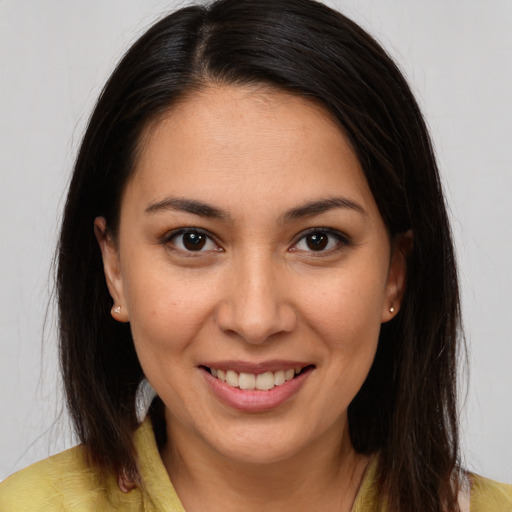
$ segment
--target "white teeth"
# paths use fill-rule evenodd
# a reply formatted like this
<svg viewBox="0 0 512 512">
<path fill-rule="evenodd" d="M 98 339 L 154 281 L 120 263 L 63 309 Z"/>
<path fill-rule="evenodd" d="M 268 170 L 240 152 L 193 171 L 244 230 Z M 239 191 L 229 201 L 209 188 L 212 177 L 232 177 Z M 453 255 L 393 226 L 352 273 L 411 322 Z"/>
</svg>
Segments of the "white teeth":
<svg viewBox="0 0 512 512">
<path fill-rule="evenodd" d="M 243 390 L 259 390 L 263 391 L 270 390 L 274 387 L 283 385 L 286 382 L 291 380 L 302 371 L 302 367 L 298 367 L 286 370 L 279 370 L 275 372 L 269 371 L 257 375 L 243 372 L 239 373 L 232 370 L 223 370 L 212 368 L 210 370 L 212 375 L 232 387 L 239 388 Z"/>
<path fill-rule="evenodd" d="M 284 370 L 280 370 L 274 373 L 274 382 L 275 386 L 279 386 L 285 383 L 285 374 Z"/>
<path fill-rule="evenodd" d="M 240 389 L 247 390 L 251 390 L 255 388 L 256 382 L 256 378 L 254 374 L 244 373 L 243 372 L 239 374 L 239 385 Z"/>
<path fill-rule="evenodd" d="M 257 375 L 256 380 L 256 389 L 261 390 L 269 390 L 273 388 L 275 384 L 274 373 L 269 371 L 261 374 Z"/>
<path fill-rule="evenodd" d="M 294 369 L 290 369 L 285 371 L 285 380 L 287 381 L 292 380 L 295 374 L 295 370 Z"/>
<path fill-rule="evenodd" d="M 236 372 L 229 370 L 226 373 L 226 383 L 231 386 L 234 387 L 238 387 L 239 385 L 239 376 Z"/>
</svg>

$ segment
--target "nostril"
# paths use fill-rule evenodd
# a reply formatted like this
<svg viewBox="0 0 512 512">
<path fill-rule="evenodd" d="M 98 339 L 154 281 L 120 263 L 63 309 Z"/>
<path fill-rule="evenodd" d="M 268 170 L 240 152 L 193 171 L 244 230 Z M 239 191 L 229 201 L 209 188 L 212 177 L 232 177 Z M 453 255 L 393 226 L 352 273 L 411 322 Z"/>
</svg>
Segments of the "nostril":
<svg viewBox="0 0 512 512">
<path fill-rule="evenodd" d="M 215 317 L 218 328 L 225 334 L 230 336 L 237 335 L 249 343 L 259 344 L 275 340 L 277 335 L 292 332 L 295 328 L 297 322 L 295 311 L 288 304 L 280 304 L 277 299 L 259 300 L 241 300 L 237 301 L 235 297 L 218 306 Z"/>
</svg>

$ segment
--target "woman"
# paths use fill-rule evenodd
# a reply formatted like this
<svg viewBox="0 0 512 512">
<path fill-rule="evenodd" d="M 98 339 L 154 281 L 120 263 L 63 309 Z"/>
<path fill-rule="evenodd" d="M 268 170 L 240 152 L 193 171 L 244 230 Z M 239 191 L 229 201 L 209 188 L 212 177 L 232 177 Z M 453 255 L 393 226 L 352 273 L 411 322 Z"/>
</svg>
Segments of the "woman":
<svg viewBox="0 0 512 512">
<path fill-rule="evenodd" d="M 59 248 L 58 283 L 62 365 L 69 407 L 82 445 L 18 473 L 0 487 L 0 508 L 8 510 L 261 510 L 356 510 L 438 511 L 475 510 L 511 510 L 512 489 L 463 472 L 459 462 L 455 377 L 459 315 L 458 289 L 451 237 L 435 162 L 422 116 L 403 77 L 381 48 L 354 23 L 324 6 L 307 0 L 263 1 L 221 0 L 208 7 L 187 7 L 159 21 L 131 48 L 109 80 L 91 118 L 76 163 L 66 205 Z M 157 394 L 141 426 L 136 403 L 146 378 Z"/>
</svg>

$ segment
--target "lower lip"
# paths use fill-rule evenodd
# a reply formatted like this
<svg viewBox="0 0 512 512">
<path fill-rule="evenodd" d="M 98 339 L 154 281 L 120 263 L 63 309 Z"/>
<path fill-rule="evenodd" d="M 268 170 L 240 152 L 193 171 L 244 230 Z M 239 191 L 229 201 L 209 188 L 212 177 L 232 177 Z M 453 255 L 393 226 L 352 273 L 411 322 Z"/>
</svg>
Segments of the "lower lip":
<svg viewBox="0 0 512 512">
<path fill-rule="evenodd" d="M 270 390 L 265 391 L 255 390 L 243 390 L 230 386 L 214 377 L 205 369 L 201 368 L 202 373 L 205 379 L 216 396 L 220 398 L 227 405 L 234 409 L 247 412 L 262 412 L 271 410 L 283 404 L 287 401 L 299 391 L 312 371 L 312 368 L 309 368 L 289 381 L 279 386 L 275 386 Z"/>
</svg>

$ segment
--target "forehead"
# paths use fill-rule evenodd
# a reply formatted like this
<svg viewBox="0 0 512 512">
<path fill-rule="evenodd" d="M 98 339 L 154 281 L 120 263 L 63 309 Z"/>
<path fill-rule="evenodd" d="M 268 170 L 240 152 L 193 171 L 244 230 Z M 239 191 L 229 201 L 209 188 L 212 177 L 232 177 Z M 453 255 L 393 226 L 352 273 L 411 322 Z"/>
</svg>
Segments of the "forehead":
<svg viewBox="0 0 512 512">
<path fill-rule="evenodd" d="M 302 97 L 266 86 L 231 86 L 224 85 L 205 87 L 183 98 L 148 127 L 143 134 L 140 155 L 145 157 L 163 137 L 172 135 L 177 143 L 185 139 L 189 147 L 194 141 L 205 149 L 215 146 L 215 151 L 209 157 L 230 157 L 233 150 L 239 148 L 238 157 L 260 149 L 264 152 L 269 148 L 280 146 L 281 150 L 297 149 L 297 145 L 306 149 L 301 138 L 313 136 L 312 144 L 328 137 L 339 145 L 348 146 L 340 128 L 327 110 L 318 104 Z M 199 152 L 188 156 L 202 156 Z"/>
<path fill-rule="evenodd" d="M 144 135 L 131 184 L 149 199 L 156 200 L 166 194 L 189 197 L 191 193 L 209 201 L 233 202 L 237 199 L 257 196 L 279 204 L 316 199 L 321 196 L 331 196 L 334 188 L 339 193 L 358 195 L 362 201 L 370 204 L 373 200 L 355 153 L 340 128 L 321 106 L 300 97 L 267 88 L 221 86 L 207 88 L 187 98 L 171 108 L 167 114 L 149 127 Z"/>
</svg>

